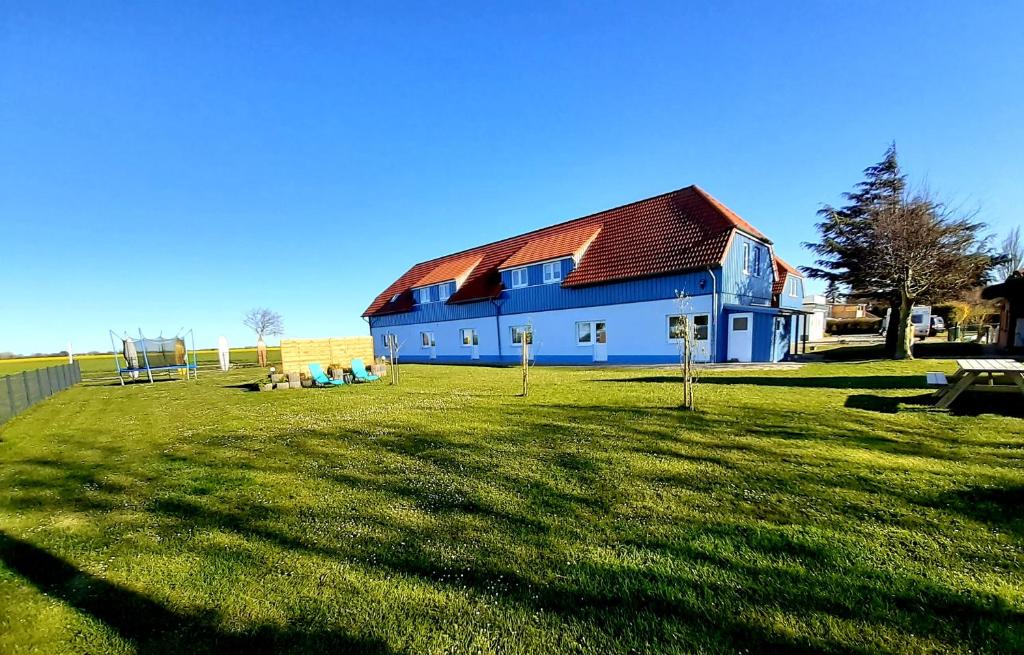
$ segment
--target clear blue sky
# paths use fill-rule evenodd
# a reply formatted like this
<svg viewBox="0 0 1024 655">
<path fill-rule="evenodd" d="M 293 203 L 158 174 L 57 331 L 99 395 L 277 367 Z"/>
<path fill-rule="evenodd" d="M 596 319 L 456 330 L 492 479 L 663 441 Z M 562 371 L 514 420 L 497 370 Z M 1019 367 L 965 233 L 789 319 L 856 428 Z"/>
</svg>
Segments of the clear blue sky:
<svg viewBox="0 0 1024 655">
<path fill-rule="evenodd" d="M 1000 234 L 1024 220 L 1024 2 L 614 3 L 372 3 L 346 9 L 339 3 L 167 3 L 8 2 L 0 7 L 0 351 L 59 351 L 70 338 L 78 349 L 109 348 L 107 329 L 174 333 L 181 325 L 195 328 L 201 345 L 213 345 L 222 333 L 236 345 L 254 342 L 240 322 L 249 307 L 265 305 L 284 314 L 288 337 L 365 334 L 361 313 L 378 291 L 417 261 L 695 183 L 700 185 L 772 237 L 780 254 L 796 265 L 810 262 L 799 243 L 814 237 L 815 209 L 838 199 L 894 139 L 911 178 L 973 209 Z"/>
</svg>

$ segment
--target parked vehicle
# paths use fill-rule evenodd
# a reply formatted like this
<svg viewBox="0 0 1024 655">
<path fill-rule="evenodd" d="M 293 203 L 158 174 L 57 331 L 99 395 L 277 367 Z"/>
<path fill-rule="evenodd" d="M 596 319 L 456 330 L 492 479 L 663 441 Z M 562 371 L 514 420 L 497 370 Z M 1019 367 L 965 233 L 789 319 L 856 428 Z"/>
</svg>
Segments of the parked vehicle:
<svg viewBox="0 0 1024 655">
<path fill-rule="evenodd" d="M 941 325 L 941 331 L 945 330 L 944 320 L 940 317 L 931 315 L 931 306 L 912 306 L 911 320 L 914 337 L 923 339 L 930 335 L 934 334 L 933 329 L 937 325 Z M 880 334 L 885 337 L 891 323 L 892 313 L 892 309 L 887 309 L 881 324 L 881 329 Z"/>
<path fill-rule="evenodd" d="M 934 336 L 938 334 L 946 332 L 946 328 L 945 323 L 943 318 L 939 316 L 931 315 L 931 325 L 930 329 L 929 336 Z"/>
<path fill-rule="evenodd" d="M 913 306 L 911 312 L 911 321 L 915 337 L 923 339 L 930 335 L 932 323 L 931 306 Z"/>
</svg>

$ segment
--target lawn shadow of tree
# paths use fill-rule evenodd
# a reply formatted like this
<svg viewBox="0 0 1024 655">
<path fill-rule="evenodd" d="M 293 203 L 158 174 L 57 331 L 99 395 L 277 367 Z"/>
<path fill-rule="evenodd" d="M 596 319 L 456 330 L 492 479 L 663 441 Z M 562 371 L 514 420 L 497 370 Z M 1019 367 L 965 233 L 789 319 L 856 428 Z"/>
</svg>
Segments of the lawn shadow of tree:
<svg viewBox="0 0 1024 655">
<path fill-rule="evenodd" d="M 85 572 L 63 559 L 33 544 L 0 531 L 0 563 L 48 596 L 59 600 L 107 625 L 123 638 L 131 641 L 139 653 L 171 653 L 185 651 L 197 653 L 275 653 L 285 647 L 313 652 L 370 653 L 388 654 L 393 652 L 380 640 L 333 631 L 290 629 L 270 625 L 254 626 L 241 633 L 226 632 L 217 626 L 217 618 L 213 612 L 189 614 L 174 610 L 140 593 Z"/>
</svg>

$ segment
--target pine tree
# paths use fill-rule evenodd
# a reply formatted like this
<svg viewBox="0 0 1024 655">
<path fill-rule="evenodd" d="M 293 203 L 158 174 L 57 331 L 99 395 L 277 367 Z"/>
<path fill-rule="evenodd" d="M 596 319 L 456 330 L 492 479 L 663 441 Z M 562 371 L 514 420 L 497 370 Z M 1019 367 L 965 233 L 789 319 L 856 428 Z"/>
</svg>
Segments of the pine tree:
<svg viewBox="0 0 1024 655">
<path fill-rule="evenodd" d="M 913 332 L 910 322 L 913 304 L 950 299 L 966 289 L 982 285 L 995 261 L 984 240 L 978 238 L 983 225 L 951 214 L 944 205 L 925 194 L 908 194 L 905 178 L 899 167 L 894 146 L 890 145 L 882 162 L 865 170 L 865 180 L 844 196 L 850 204 L 840 209 L 827 206 L 818 212 L 823 219 L 817 226 L 822 238 L 819 242 L 804 245 L 817 254 L 816 267 L 804 267 L 807 275 L 849 288 L 849 298 L 886 300 L 892 310 L 886 342 L 889 355 L 898 358 L 910 358 Z"/>
<path fill-rule="evenodd" d="M 895 310 L 899 304 L 899 296 L 893 293 L 883 294 L 864 286 L 865 267 L 871 260 L 871 247 L 874 217 L 879 211 L 899 205 L 906 191 L 906 177 L 899 165 L 895 143 L 890 143 L 881 162 L 863 170 L 865 179 L 857 184 L 853 191 L 842 194 L 847 204 L 839 209 L 825 204 L 817 213 L 821 221 L 816 226 L 821 236 L 820 242 L 803 244 L 818 256 L 815 267 L 801 267 L 809 277 L 827 280 L 830 286 L 844 286 L 849 289 L 848 298 L 882 300 Z M 888 330 L 885 350 L 891 357 L 896 351 L 896 330 Z"/>
</svg>

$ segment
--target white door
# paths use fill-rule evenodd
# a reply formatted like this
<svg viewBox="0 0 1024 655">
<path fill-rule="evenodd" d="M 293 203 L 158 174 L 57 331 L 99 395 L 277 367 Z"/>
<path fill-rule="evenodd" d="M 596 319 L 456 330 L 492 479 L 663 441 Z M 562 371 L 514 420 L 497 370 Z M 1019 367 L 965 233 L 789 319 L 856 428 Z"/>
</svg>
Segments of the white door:
<svg viewBox="0 0 1024 655">
<path fill-rule="evenodd" d="M 605 321 L 598 321 L 593 323 L 593 333 L 595 338 L 593 354 L 593 362 L 607 362 L 607 348 L 606 325 Z"/>
<path fill-rule="evenodd" d="M 748 362 L 752 361 L 753 313 L 730 314 L 729 321 L 727 351 L 727 361 Z"/>
</svg>

